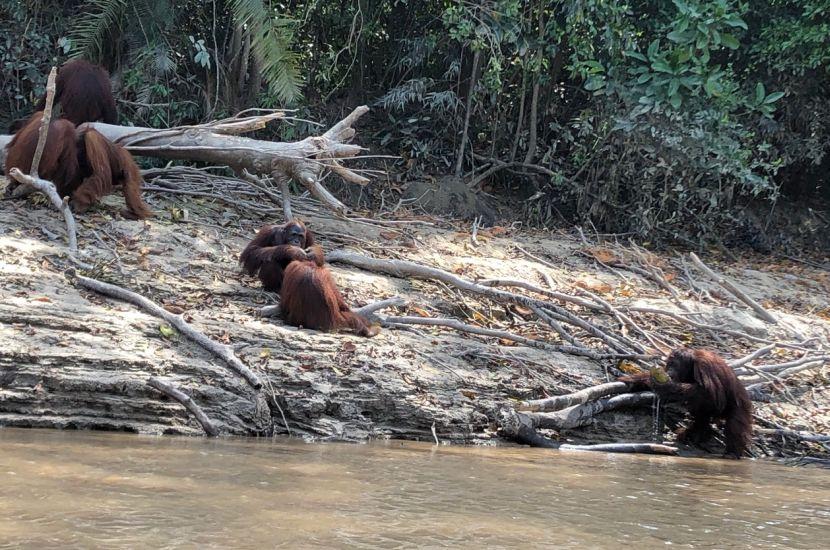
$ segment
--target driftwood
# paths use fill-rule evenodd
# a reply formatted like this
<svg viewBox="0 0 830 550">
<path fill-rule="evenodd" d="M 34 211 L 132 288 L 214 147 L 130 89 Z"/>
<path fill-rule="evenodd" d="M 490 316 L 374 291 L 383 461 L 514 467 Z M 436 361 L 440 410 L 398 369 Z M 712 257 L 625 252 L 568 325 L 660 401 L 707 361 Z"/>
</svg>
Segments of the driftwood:
<svg viewBox="0 0 830 550">
<path fill-rule="evenodd" d="M 230 368 L 242 377 L 255 389 L 259 390 L 263 386 L 259 377 L 237 358 L 232 348 L 214 341 L 204 334 L 196 330 L 184 320 L 183 316 L 171 313 L 147 298 L 118 286 L 82 276 L 77 275 L 77 282 L 83 287 L 110 297 L 128 302 L 167 322 L 178 330 L 182 334 L 225 361 Z"/>
<path fill-rule="evenodd" d="M 739 300 L 750 307 L 756 314 L 761 319 L 768 323 L 776 324 L 777 320 L 770 313 L 733 283 L 724 277 L 718 274 L 704 264 L 696 254 L 690 252 L 690 257 L 693 263 L 702 271 Z"/>
<path fill-rule="evenodd" d="M 556 320 L 568 323 L 583 329 L 591 335 L 601 340 L 611 348 L 611 353 L 599 353 L 588 348 L 575 346 L 559 346 L 562 352 L 596 358 L 603 357 L 623 357 L 639 359 L 651 359 L 651 355 L 642 353 L 639 345 L 620 335 L 613 335 L 599 327 L 577 316 L 564 308 L 552 303 L 480 284 L 463 278 L 444 270 L 408 261 L 372 258 L 341 249 L 327 254 L 326 259 L 332 263 L 343 263 L 371 271 L 384 273 L 398 277 L 409 277 L 439 281 L 456 288 L 492 299 L 498 302 L 518 304 L 531 309 L 538 308 L 547 315 L 541 319 L 547 321 L 548 316 Z M 440 322 L 433 321 L 419 321 L 420 324 L 439 324 L 473 332 L 458 321 L 454 320 Z M 529 345 L 537 341 L 518 336 Z M 551 345 L 537 342 L 536 347 Z M 487 335 L 501 337 L 497 333 Z"/>
<path fill-rule="evenodd" d="M 524 413 L 530 421 L 533 428 L 540 428 L 561 430 L 578 428 L 590 424 L 594 417 L 600 413 L 626 407 L 640 407 L 654 404 L 654 394 L 650 392 L 642 392 L 640 393 L 626 393 L 583 403 L 552 412 L 534 412 Z"/>
<path fill-rule="evenodd" d="M 557 411 L 571 406 L 578 405 L 604 397 L 616 394 L 624 393 L 628 391 L 628 384 L 621 382 L 612 382 L 590 387 L 589 387 L 570 394 L 555 396 L 543 399 L 523 401 L 515 408 L 520 411 L 535 412 Z"/>
<path fill-rule="evenodd" d="M 324 170 L 330 170 L 347 181 L 361 185 L 368 182 L 367 178 L 341 165 L 340 160 L 358 155 L 364 148 L 348 143 L 356 134 L 352 126 L 369 108 L 361 105 L 321 136 L 311 136 L 297 142 L 271 142 L 241 137 L 237 134 L 256 130 L 272 120 L 287 118 L 282 111 L 265 115 L 217 121 L 202 125 L 162 129 L 127 127 L 97 123 L 88 123 L 109 139 L 123 146 L 134 155 L 203 162 L 230 167 L 241 174 L 245 171 L 257 175 L 273 175 L 278 182 L 286 182 L 282 189 L 287 189 L 287 179 L 294 179 L 307 188 L 309 192 L 330 208 L 338 212 L 346 212 L 348 208 L 320 184 Z M 0 158 L 5 161 L 5 148 L 13 136 L 0 136 Z"/>
<path fill-rule="evenodd" d="M 557 442 L 538 433 L 533 425 L 533 421 L 527 414 L 518 412 L 511 409 L 503 409 L 500 414 L 499 425 L 499 433 L 505 438 L 534 447 L 568 450 L 596 451 L 603 452 L 678 455 L 678 448 L 667 445 L 652 443 L 622 443 L 587 445 L 574 445 Z"/>
<path fill-rule="evenodd" d="M 194 402 L 190 396 L 175 388 L 171 385 L 164 382 L 155 377 L 148 378 L 147 384 L 157 390 L 182 404 L 194 417 L 199 423 L 210 438 L 219 435 L 218 431 L 211 421 L 198 405 Z"/>
</svg>

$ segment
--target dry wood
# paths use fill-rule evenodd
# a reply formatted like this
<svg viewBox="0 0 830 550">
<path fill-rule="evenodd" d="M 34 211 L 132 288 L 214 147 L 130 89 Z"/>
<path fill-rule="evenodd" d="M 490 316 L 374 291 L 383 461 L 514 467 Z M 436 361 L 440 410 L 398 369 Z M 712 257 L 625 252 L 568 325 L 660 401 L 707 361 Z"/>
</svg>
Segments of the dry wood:
<svg viewBox="0 0 830 550">
<path fill-rule="evenodd" d="M 530 420 L 533 428 L 542 428 L 560 430 L 577 428 L 590 424 L 595 416 L 603 412 L 625 407 L 640 407 L 653 404 L 655 395 L 651 392 L 642 392 L 638 393 L 625 393 L 609 397 L 604 397 L 594 401 L 586 402 L 553 412 L 533 412 L 525 413 Z"/>
<path fill-rule="evenodd" d="M 804 441 L 822 443 L 826 443 L 830 442 L 830 435 L 781 428 L 777 429 L 755 428 L 755 433 L 771 436 L 777 436 L 788 437 Z"/>
<path fill-rule="evenodd" d="M 180 403 L 190 412 L 203 428 L 206 434 L 211 437 L 217 436 L 219 432 L 207 416 L 198 405 L 194 402 L 190 396 L 155 377 L 150 377 L 147 382 L 148 385 Z"/>
<path fill-rule="evenodd" d="M 67 201 L 60 198 L 53 183 L 40 178 L 26 175 L 21 172 L 16 168 L 12 168 L 8 175 L 20 183 L 27 184 L 41 192 L 48 197 L 53 206 L 61 212 L 64 218 L 67 229 L 68 246 L 70 254 L 74 255 L 78 253 L 77 236 L 77 228 L 75 220 Z"/>
<path fill-rule="evenodd" d="M 622 382 L 611 382 L 586 388 L 570 394 L 555 396 L 543 399 L 523 401 L 515 408 L 521 411 L 538 412 L 555 411 L 576 405 L 582 404 L 599 398 L 617 394 L 625 393 L 628 389 L 628 385 Z"/>
<path fill-rule="evenodd" d="M 372 258 L 341 249 L 327 254 L 327 261 L 334 263 L 343 263 L 371 271 L 380 272 L 399 277 L 411 277 L 429 280 L 436 280 L 453 287 L 490 298 L 498 302 L 519 304 L 529 308 L 542 308 L 550 315 L 580 327 L 609 344 L 614 353 L 598 354 L 590 350 L 573 346 L 555 346 L 563 352 L 592 357 L 608 357 L 651 358 L 639 351 L 629 349 L 619 341 L 620 336 L 611 334 L 555 304 L 506 291 L 489 287 L 467 280 L 445 270 L 403 260 L 392 260 Z M 539 347 L 551 346 L 535 340 L 496 331 L 502 334 L 489 333 L 488 335 L 500 337 L 504 336 L 515 341 L 518 337 L 523 343 Z M 454 320 L 445 320 L 438 322 L 433 320 L 429 324 L 449 326 L 472 332 L 464 324 Z"/>
<path fill-rule="evenodd" d="M 356 156 L 363 148 L 345 143 L 356 134 L 351 124 L 368 111 L 368 107 L 360 106 L 321 136 L 311 136 L 297 142 L 273 142 L 251 139 L 235 135 L 262 127 L 269 121 L 286 117 L 283 112 L 216 121 L 202 125 L 162 129 L 125 127 L 98 123 L 88 123 L 110 140 L 120 144 L 133 154 L 162 158 L 203 162 L 231 167 L 239 173 L 244 170 L 257 175 L 278 174 L 283 177 L 296 179 L 329 208 L 338 212 L 344 212 L 348 209 L 319 183 L 324 169 L 330 169 L 346 181 L 364 185 L 366 178 L 340 165 L 340 159 Z M 5 147 L 13 136 L 0 136 L 0 154 L 5 161 Z"/>
<path fill-rule="evenodd" d="M 702 271 L 717 282 L 722 287 L 728 291 L 739 300 L 750 307 L 760 319 L 772 324 L 776 324 L 777 320 L 766 310 L 733 283 L 724 277 L 718 274 L 701 261 L 699 257 L 694 253 L 690 253 L 690 257 L 693 263 Z"/>
<path fill-rule="evenodd" d="M 678 455 L 678 448 L 673 446 L 655 443 L 608 443 L 604 444 L 582 445 L 563 444 L 559 446 L 560 450 L 624 453 L 653 454 L 674 456 Z"/>
<path fill-rule="evenodd" d="M 674 455 L 678 454 L 678 449 L 667 445 L 651 443 L 622 443 L 587 445 L 574 445 L 564 444 L 543 436 L 537 432 L 530 417 L 524 413 L 517 412 L 511 409 L 503 409 L 499 416 L 499 432 L 502 436 L 520 443 L 536 447 L 569 450 L 576 450 L 627 453 L 662 454 Z"/>
<path fill-rule="evenodd" d="M 47 79 L 46 96 L 46 101 L 41 120 L 36 148 L 35 152 L 32 159 L 30 174 L 33 178 L 39 178 L 39 166 L 45 146 L 50 124 L 56 86 L 56 82 L 57 68 L 53 66 Z"/>
<path fill-rule="evenodd" d="M 230 346 L 224 345 L 211 339 L 188 324 L 181 315 L 171 313 L 164 309 L 148 298 L 118 286 L 82 276 L 77 275 L 77 280 L 80 285 L 88 289 L 110 297 L 128 302 L 167 322 L 178 330 L 182 334 L 210 352 L 221 358 L 235 372 L 244 378 L 253 388 L 258 390 L 262 387 L 262 383 L 257 375 L 238 359 Z"/>
</svg>

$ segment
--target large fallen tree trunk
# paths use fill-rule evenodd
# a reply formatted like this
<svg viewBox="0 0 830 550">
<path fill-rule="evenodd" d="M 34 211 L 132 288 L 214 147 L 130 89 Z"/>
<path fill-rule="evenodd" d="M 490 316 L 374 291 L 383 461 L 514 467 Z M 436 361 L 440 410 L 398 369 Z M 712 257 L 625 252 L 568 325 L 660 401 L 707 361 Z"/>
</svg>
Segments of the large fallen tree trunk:
<svg viewBox="0 0 830 550">
<path fill-rule="evenodd" d="M 320 136 L 311 136 L 296 142 L 273 142 L 242 137 L 238 134 L 262 128 L 267 122 L 286 117 L 282 112 L 270 113 L 266 115 L 219 121 L 202 125 L 162 129 L 117 126 L 100 123 L 90 124 L 107 138 L 124 146 L 134 155 L 179 160 L 188 160 L 228 166 L 238 172 L 272 177 L 279 182 L 294 178 L 326 205 L 336 211 L 343 212 L 347 210 L 346 206 L 327 191 L 319 182 L 324 170 L 330 170 L 347 181 L 363 185 L 368 179 L 341 165 L 338 160 L 356 156 L 363 150 L 361 146 L 347 143 L 355 136 L 354 122 L 369 110 L 367 106 L 361 106 Z M 13 137 L 4 134 L 0 139 L 0 160 L 5 163 L 6 147 Z"/>
</svg>

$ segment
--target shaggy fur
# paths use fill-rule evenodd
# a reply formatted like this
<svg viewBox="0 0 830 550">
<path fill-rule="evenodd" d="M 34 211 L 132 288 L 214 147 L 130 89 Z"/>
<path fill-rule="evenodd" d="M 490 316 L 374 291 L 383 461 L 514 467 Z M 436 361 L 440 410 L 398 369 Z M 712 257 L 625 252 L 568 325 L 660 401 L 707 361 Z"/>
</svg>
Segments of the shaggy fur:
<svg viewBox="0 0 830 550">
<path fill-rule="evenodd" d="M 280 310 L 283 320 L 291 325 L 317 330 L 328 331 L 344 329 L 350 329 L 361 336 L 370 337 L 377 335 L 380 331 L 378 327 L 372 325 L 363 317 L 351 311 L 338 289 L 329 270 L 325 268 L 322 250 L 318 246 L 309 251 L 309 260 L 290 262 L 285 271 L 280 294 Z"/>
<path fill-rule="evenodd" d="M 283 225 L 267 225 L 262 227 L 254 238 L 241 253 L 239 261 L 246 273 L 251 276 L 258 275 L 264 289 L 273 292 L 279 292 L 283 281 L 284 269 L 293 261 L 307 260 L 308 256 L 305 250 L 315 244 L 313 235 L 300 220 L 293 220 Z"/>
<path fill-rule="evenodd" d="M 73 211 L 83 212 L 102 197 L 112 192 L 116 186 L 122 187 L 127 207 L 121 214 L 132 219 L 145 219 L 152 213 L 141 197 L 142 182 L 140 172 L 131 155 L 123 147 L 111 142 L 93 128 L 76 128 L 68 119 L 51 120 L 43 155 L 38 170 L 40 177 L 54 183 L 60 196 L 70 196 Z M 5 167 L 7 171 L 14 167 L 29 174 L 37 142 L 42 113 L 34 114 L 8 145 Z M 17 186 L 17 182 L 10 182 L 6 192 L 8 197 Z"/>
<path fill-rule="evenodd" d="M 711 351 L 702 349 L 680 349 L 672 352 L 665 367 L 671 380 L 665 384 L 653 381 L 649 372 L 621 377 L 619 380 L 630 384 L 634 390 L 650 388 L 667 401 L 679 402 L 686 407 L 691 417 L 689 428 L 678 434 L 679 440 L 700 445 L 712 437 L 712 421 L 723 421 L 727 455 L 740 459 L 751 443 L 752 427 L 752 407 L 750 398 L 743 385 L 723 358 Z"/>
</svg>

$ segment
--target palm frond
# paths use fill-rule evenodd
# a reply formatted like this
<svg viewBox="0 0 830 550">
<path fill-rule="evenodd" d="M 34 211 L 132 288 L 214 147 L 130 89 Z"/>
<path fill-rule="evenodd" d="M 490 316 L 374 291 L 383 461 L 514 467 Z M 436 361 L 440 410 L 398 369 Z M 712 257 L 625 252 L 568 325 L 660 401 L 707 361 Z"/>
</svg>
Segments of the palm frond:
<svg viewBox="0 0 830 550">
<path fill-rule="evenodd" d="M 70 31 L 69 35 L 73 45 L 70 57 L 75 58 L 80 57 L 100 62 L 103 56 L 104 45 L 113 30 L 122 19 L 128 6 L 127 0 L 91 0 L 86 3 L 84 13 L 78 16 L 77 22 Z"/>
<path fill-rule="evenodd" d="M 291 20 L 279 17 L 260 0 L 231 0 L 230 4 L 237 23 L 244 26 L 250 34 L 252 50 L 262 64 L 263 76 L 271 91 L 282 101 L 289 103 L 300 97 L 300 89 L 301 79 L 298 68 L 298 56 L 290 49 L 293 38 Z"/>
</svg>

